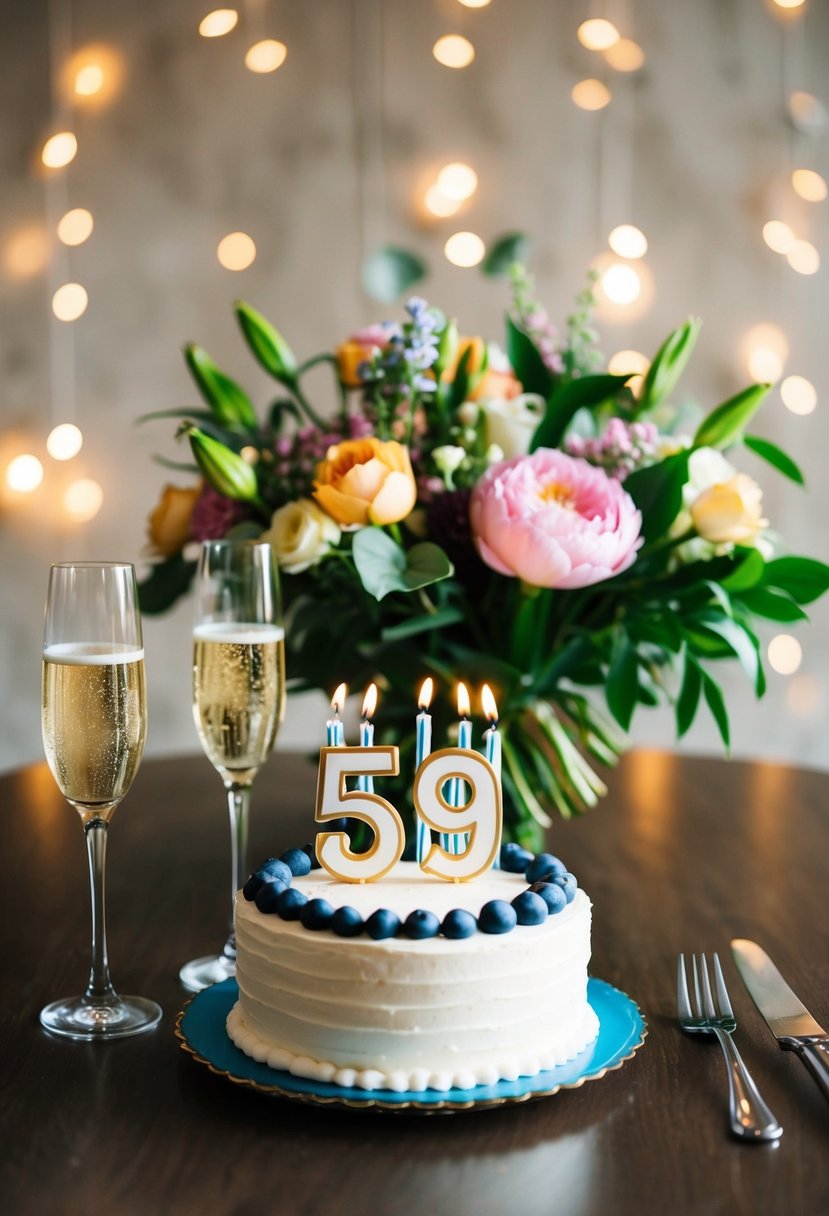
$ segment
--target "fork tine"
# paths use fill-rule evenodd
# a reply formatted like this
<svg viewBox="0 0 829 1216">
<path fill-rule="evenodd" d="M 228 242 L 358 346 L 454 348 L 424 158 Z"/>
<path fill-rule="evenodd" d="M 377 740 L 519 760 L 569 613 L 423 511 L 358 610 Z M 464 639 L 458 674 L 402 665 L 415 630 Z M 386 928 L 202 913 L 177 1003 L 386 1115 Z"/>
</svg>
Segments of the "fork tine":
<svg viewBox="0 0 829 1216">
<path fill-rule="evenodd" d="M 680 953 L 678 956 L 677 973 L 677 1003 L 678 1015 L 680 1019 L 690 1019 L 692 1015 L 686 975 L 684 954 Z"/>
<path fill-rule="evenodd" d="M 730 1018 L 734 1016 L 728 995 L 718 955 L 714 952 L 713 960 L 718 1003 L 721 1014 Z"/>
<path fill-rule="evenodd" d="M 695 953 L 692 957 L 693 982 L 694 994 L 694 1016 L 699 1019 L 703 1017 L 699 980 L 697 957 Z"/>
<path fill-rule="evenodd" d="M 710 1018 L 717 1017 L 717 1012 L 714 1005 L 708 972 L 708 966 L 705 954 L 701 954 L 701 967 L 702 985 L 705 1015 Z"/>
</svg>

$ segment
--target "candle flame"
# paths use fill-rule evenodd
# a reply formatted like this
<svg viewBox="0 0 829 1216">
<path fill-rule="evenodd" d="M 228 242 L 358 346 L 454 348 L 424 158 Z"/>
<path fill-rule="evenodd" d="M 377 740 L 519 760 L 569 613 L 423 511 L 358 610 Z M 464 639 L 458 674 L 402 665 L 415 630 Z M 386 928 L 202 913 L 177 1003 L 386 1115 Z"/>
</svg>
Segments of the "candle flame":
<svg viewBox="0 0 829 1216">
<path fill-rule="evenodd" d="M 375 712 L 377 704 L 377 687 L 375 683 L 371 683 L 367 689 L 364 698 L 362 708 L 362 718 L 365 720 L 370 720 Z"/>
<path fill-rule="evenodd" d="M 485 716 L 492 723 L 497 723 L 498 719 L 498 714 L 497 705 L 493 693 L 487 684 L 484 684 L 482 691 L 482 704 Z"/>
<path fill-rule="evenodd" d="M 423 683 L 418 700 L 418 708 L 425 711 L 429 708 L 433 694 L 434 684 L 432 677 L 427 677 Z"/>
<path fill-rule="evenodd" d="M 339 716 L 344 705 L 347 695 L 347 688 L 345 683 L 341 683 L 336 689 L 331 700 L 331 707 L 336 716 Z"/>
<path fill-rule="evenodd" d="M 459 717 L 468 718 L 470 715 L 470 700 L 467 688 L 463 682 L 459 682 L 457 692 L 457 705 Z"/>
</svg>

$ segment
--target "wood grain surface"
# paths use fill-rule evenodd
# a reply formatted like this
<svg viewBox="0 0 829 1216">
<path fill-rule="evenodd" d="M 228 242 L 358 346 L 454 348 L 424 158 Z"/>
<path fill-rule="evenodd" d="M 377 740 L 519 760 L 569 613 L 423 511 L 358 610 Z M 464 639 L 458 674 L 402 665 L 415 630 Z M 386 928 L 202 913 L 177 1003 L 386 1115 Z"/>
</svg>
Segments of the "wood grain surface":
<svg viewBox="0 0 829 1216">
<path fill-rule="evenodd" d="M 639 751 L 626 756 L 603 805 L 580 821 L 555 825 L 549 840 L 594 900 L 593 973 L 630 993 L 644 1011 L 651 1032 L 643 1048 L 621 1070 L 584 1086 L 522 1107 L 438 1117 L 313 1110 L 246 1091 L 212 1074 L 181 1051 L 172 1029 L 184 999 L 176 974 L 184 960 L 219 947 L 225 931 L 229 848 L 221 785 L 204 758 L 147 762 L 112 824 L 108 875 L 110 957 L 117 988 L 159 999 L 166 1015 L 156 1031 L 120 1043 L 85 1045 L 55 1039 L 39 1027 L 38 1010 L 49 1000 L 83 990 L 88 968 L 89 915 L 85 854 L 80 823 L 61 798 L 44 764 L 0 778 L 0 892 L 4 928 L 2 996 L 0 1000 L 0 1210 L 8 1216 L 195 1213 L 228 1216 L 410 1216 L 416 1214 L 559 1216 L 697 1214 L 708 1216 L 825 1216 L 829 1211 L 829 1107 L 797 1058 L 779 1050 L 740 983 L 728 951 L 731 936 L 752 937 L 764 945 L 817 1019 L 829 1027 L 826 903 L 829 872 L 829 775 L 772 765 L 732 763 Z M 717 1046 L 680 1035 L 674 1017 L 675 960 L 677 951 L 720 951 L 737 1018 L 739 1047 L 786 1132 L 777 1146 L 740 1145 L 726 1131 L 726 1072 Z M 277 754 L 253 788 L 252 861 L 312 838 L 313 769 L 297 756 Z"/>
</svg>

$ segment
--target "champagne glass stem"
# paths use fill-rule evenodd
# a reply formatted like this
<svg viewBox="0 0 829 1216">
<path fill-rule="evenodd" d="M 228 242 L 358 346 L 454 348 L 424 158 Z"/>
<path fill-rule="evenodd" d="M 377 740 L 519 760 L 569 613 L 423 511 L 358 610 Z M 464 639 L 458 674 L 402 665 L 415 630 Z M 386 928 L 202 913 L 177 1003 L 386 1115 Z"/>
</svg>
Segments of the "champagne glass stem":
<svg viewBox="0 0 829 1216">
<path fill-rule="evenodd" d="M 251 784 L 229 784 L 227 789 L 231 836 L 231 899 L 230 932 L 223 950 L 224 957 L 234 962 L 236 961 L 235 916 L 235 899 L 237 890 L 243 886 L 247 877 L 248 855 L 248 837 Z"/>
<path fill-rule="evenodd" d="M 89 982 L 84 995 L 90 1002 L 107 1001 L 117 997 L 110 978 L 107 947 L 105 908 L 105 867 L 108 821 L 96 815 L 85 822 L 84 827 L 88 853 L 92 922 L 92 961 Z"/>
</svg>

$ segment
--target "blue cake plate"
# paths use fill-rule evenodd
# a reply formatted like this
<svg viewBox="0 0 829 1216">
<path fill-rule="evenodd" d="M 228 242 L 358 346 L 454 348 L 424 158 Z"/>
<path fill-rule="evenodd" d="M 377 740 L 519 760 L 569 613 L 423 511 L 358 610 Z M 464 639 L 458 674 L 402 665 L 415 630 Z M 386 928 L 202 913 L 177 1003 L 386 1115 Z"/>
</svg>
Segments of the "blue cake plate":
<svg viewBox="0 0 829 1216">
<path fill-rule="evenodd" d="M 565 1064 L 529 1077 L 471 1088 L 442 1091 L 401 1092 L 349 1088 L 299 1077 L 254 1061 L 235 1046 L 226 1034 L 225 1021 L 238 996 L 236 980 L 230 978 L 197 993 L 179 1014 L 175 1029 L 183 1049 L 210 1069 L 236 1083 L 267 1094 L 318 1105 L 432 1113 L 488 1108 L 550 1096 L 561 1089 L 576 1088 L 622 1066 L 643 1043 L 648 1030 L 640 1009 L 625 993 L 596 978 L 588 979 L 588 999 L 600 1022 L 599 1038 L 587 1050 Z"/>
</svg>

